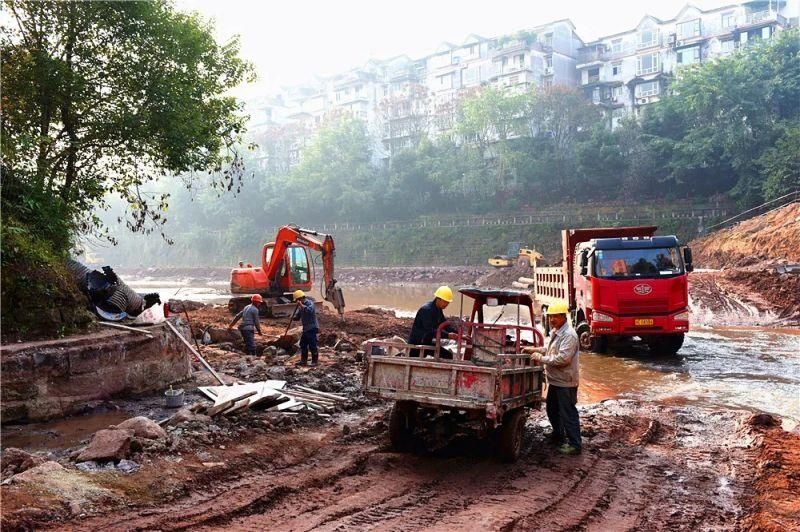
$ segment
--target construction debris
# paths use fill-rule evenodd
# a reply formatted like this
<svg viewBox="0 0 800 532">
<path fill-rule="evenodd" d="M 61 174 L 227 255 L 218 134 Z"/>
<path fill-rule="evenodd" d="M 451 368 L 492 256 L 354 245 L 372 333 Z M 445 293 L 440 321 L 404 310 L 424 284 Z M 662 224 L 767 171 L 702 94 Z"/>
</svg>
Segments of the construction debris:
<svg viewBox="0 0 800 532">
<path fill-rule="evenodd" d="M 250 383 L 239 383 L 228 386 L 213 386 L 199 387 L 198 390 L 215 403 L 208 411 L 206 415 L 213 416 L 231 413 L 244 408 L 254 408 L 258 410 L 272 410 L 296 412 L 304 410 L 312 410 L 316 412 L 325 412 L 332 411 L 337 403 L 344 402 L 347 398 L 339 395 L 320 391 L 311 388 L 300 386 L 295 389 L 286 387 L 286 381 L 278 380 L 267 380 L 262 382 Z"/>
</svg>

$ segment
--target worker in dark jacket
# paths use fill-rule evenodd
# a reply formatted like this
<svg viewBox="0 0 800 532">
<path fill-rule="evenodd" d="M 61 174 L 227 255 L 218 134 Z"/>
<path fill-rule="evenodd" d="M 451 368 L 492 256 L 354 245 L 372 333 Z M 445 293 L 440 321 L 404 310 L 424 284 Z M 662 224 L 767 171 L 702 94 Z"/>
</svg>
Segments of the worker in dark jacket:
<svg viewBox="0 0 800 532">
<path fill-rule="evenodd" d="M 293 320 L 302 320 L 303 331 L 299 343 L 301 351 L 301 359 L 297 364 L 302 366 L 306 365 L 308 361 L 308 353 L 311 352 L 311 366 L 317 366 L 318 362 L 318 349 L 317 336 L 319 327 L 316 315 L 316 310 L 313 298 L 307 297 L 302 290 L 296 290 L 293 295 L 293 299 L 297 302 L 297 307 L 294 312 Z"/>
<path fill-rule="evenodd" d="M 241 318 L 242 322 L 239 328 L 240 333 L 245 343 L 248 355 L 257 356 L 255 340 L 255 333 L 262 335 L 259 320 L 259 306 L 263 301 L 262 295 L 256 294 L 251 297 L 251 304 L 248 305 L 234 317 L 228 328 L 230 330 Z"/>
<path fill-rule="evenodd" d="M 408 340 L 408 344 L 434 346 L 438 327 L 447 320 L 444 315 L 443 310 L 453 301 L 453 292 L 448 286 L 441 286 L 434 292 L 434 299 L 426 303 L 417 311 Z M 457 329 L 449 324 L 443 330 L 447 338 L 453 339 L 457 338 Z M 441 349 L 440 358 L 452 359 L 452 353 L 446 349 Z M 409 356 L 414 357 L 420 357 L 420 350 L 411 348 Z"/>
</svg>

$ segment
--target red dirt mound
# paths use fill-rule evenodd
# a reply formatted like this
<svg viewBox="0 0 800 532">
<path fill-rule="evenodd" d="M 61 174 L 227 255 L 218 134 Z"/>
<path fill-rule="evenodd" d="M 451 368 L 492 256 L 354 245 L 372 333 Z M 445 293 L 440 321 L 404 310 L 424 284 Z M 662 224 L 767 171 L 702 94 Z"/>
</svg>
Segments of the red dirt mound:
<svg viewBox="0 0 800 532">
<path fill-rule="evenodd" d="M 800 263 L 800 202 L 795 202 L 778 209 L 742 222 L 694 241 L 690 244 L 693 251 L 696 265 L 700 267 L 715 268 L 748 266 L 763 262 L 787 261 L 791 263 Z"/>
</svg>

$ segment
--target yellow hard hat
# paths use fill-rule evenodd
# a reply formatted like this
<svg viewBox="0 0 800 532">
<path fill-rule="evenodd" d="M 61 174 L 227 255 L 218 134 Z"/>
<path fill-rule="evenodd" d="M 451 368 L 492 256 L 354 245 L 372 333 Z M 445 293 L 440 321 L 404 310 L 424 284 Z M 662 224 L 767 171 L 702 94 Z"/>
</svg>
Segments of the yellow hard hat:
<svg viewBox="0 0 800 532">
<path fill-rule="evenodd" d="M 303 297 L 305 297 L 305 293 L 301 290 L 297 289 L 293 294 L 293 301 L 295 301 Z"/>
<path fill-rule="evenodd" d="M 550 315 L 554 315 L 563 314 L 565 315 L 569 313 L 567 302 L 559 301 L 554 303 L 547 307 L 545 314 L 549 316 Z"/>
<path fill-rule="evenodd" d="M 449 303 L 453 301 L 453 293 L 450 287 L 446 286 L 440 286 L 434 293 L 435 297 L 443 300 Z"/>
</svg>

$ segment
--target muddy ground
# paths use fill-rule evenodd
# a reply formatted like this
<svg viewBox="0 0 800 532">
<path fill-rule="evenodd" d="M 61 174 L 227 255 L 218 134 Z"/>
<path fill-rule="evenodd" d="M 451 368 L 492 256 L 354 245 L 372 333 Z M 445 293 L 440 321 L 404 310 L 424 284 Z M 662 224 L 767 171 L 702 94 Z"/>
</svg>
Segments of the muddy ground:
<svg viewBox="0 0 800 532">
<path fill-rule="evenodd" d="M 790 530 L 800 528 L 800 505 L 794 496 L 800 488 L 800 435 L 783 431 L 778 421 L 768 416 L 755 417 L 743 412 L 624 400 L 588 401 L 580 406 L 585 453 L 577 457 L 560 457 L 546 442 L 547 422 L 543 411 L 529 412 L 523 457 L 514 465 L 499 462 L 489 445 L 464 438 L 435 451 L 423 446 L 408 454 L 392 452 L 387 434 L 388 405 L 361 394 L 362 361 L 356 347 L 371 336 L 406 335 L 411 322 L 380 310 L 351 311 L 344 326 L 333 312 L 321 314 L 321 368 L 294 368 L 297 356 L 286 353 L 253 359 L 242 354 L 238 340 L 201 348 L 211 364 L 230 381 L 276 378 L 349 397 L 328 419 L 311 413 L 290 416 L 274 412 L 244 412 L 206 422 L 188 421 L 168 428 L 167 440 L 135 451 L 128 458 L 140 468 L 130 475 L 113 468 L 82 472 L 69 458 L 89 440 L 48 455 L 65 469 L 30 480 L 14 480 L 2 487 L 2 530 L 45 528 L 80 530 L 183 530 L 187 529 L 282 530 L 513 530 L 728 529 Z M 195 310 L 189 315 L 196 331 L 225 326 L 230 316 L 220 307 Z M 157 397 L 115 402 L 132 415 L 153 412 Z M 266 320 L 261 344 L 284 330 L 283 320 Z M 198 384 L 212 384 L 211 377 L 197 366 L 194 380 L 183 385 L 188 391 Z M 205 402 L 196 393 L 189 402 Z"/>
</svg>

